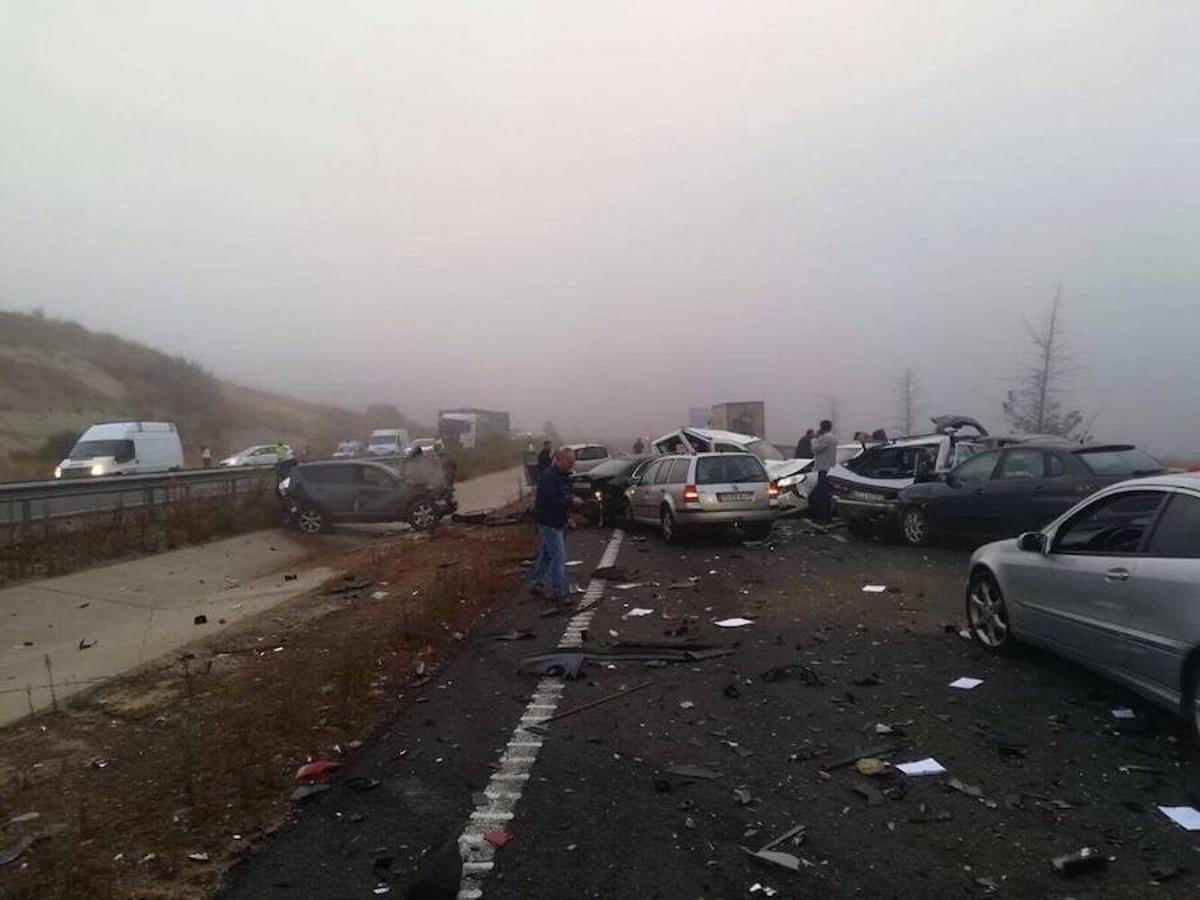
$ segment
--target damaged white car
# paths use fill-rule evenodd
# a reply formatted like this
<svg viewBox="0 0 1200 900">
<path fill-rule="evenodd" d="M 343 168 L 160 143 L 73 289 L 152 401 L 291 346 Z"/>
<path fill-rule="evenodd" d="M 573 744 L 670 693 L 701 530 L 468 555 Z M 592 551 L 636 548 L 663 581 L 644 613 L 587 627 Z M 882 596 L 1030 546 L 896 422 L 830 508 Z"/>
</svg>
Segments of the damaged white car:
<svg viewBox="0 0 1200 900">
<path fill-rule="evenodd" d="M 748 452 L 758 457 L 778 489 L 779 508 L 783 511 L 793 512 L 807 508 L 809 495 L 816 482 L 812 459 L 787 458 L 774 446 L 761 437 L 713 429 L 688 427 L 667 433 L 650 442 L 655 453 L 662 454 L 691 454 L 717 452 Z"/>
<path fill-rule="evenodd" d="M 918 479 L 935 478 L 975 453 L 994 445 L 985 428 L 974 419 L 963 416 L 941 416 L 932 418 L 936 431 L 929 434 L 903 438 L 867 447 L 859 455 L 833 466 L 828 477 L 837 513 L 853 530 L 866 531 L 877 525 L 892 526 L 895 522 L 899 493 Z M 972 433 L 962 434 L 962 429 L 970 429 Z"/>
</svg>

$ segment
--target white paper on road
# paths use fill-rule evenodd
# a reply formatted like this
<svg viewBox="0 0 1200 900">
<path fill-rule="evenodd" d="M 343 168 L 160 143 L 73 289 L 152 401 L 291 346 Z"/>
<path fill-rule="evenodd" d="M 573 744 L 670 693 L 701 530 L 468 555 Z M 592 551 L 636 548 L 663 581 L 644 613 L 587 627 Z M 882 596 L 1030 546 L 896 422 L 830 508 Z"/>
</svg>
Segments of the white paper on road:
<svg viewBox="0 0 1200 900">
<path fill-rule="evenodd" d="M 1182 806 L 1178 807 L 1172 807 L 1158 806 L 1159 811 L 1188 831 L 1200 831 L 1200 811 L 1193 807 Z"/>
<path fill-rule="evenodd" d="M 626 613 L 623 618 L 647 616 L 653 613 L 653 609 L 641 608 L 633 608 Z"/>
<path fill-rule="evenodd" d="M 1120 708 L 1115 708 L 1111 710 L 1111 715 L 1117 719 L 1122 719 L 1131 720 L 1136 718 L 1136 715 L 1132 709 L 1125 707 Z"/>
<path fill-rule="evenodd" d="M 949 687 L 965 690 L 970 690 L 983 683 L 983 680 L 971 677 L 961 677 L 949 684 Z"/>
<path fill-rule="evenodd" d="M 744 618 L 736 617 L 718 621 L 714 623 L 719 627 L 728 628 L 741 627 L 755 623 L 751 620 Z"/>
<path fill-rule="evenodd" d="M 566 562 L 565 565 L 567 567 L 574 567 L 579 566 L 583 564 L 581 560 L 572 560 Z"/>
<path fill-rule="evenodd" d="M 385 598 L 389 595 L 387 591 L 376 591 L 371 594 L 371 599 L 376 600 L 380 600 Z"/>
<path fill-rule="evenodd" d="M 862 589 L 863 592 L 872 593 L 882 593 L 886 591 L 886 586 L 877 584 L 865 584 Z"/>
<path fill-rule="evenodd" d="M 629 583 L 625 583 L 614 585 L 615 589 L 620 590 L 629 590 L 639 588 L 646 586 L 647 582 L 631 582 Z"/>
<path fill-rule="evenodd" d="M 904 774 L 912 776 L 933 775 L 945 773 L 947 770 L 933 758 L 929 757 L 924 759 L 908 763 L 897 764 L 896 768 Z"/>
</svg>

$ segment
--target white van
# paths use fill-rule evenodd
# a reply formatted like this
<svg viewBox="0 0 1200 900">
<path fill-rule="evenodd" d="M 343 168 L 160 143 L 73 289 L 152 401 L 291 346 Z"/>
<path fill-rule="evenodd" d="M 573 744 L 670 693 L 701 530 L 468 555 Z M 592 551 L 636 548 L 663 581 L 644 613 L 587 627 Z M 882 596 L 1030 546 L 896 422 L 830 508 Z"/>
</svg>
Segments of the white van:
<svg viewBox="0 0 1200 900">
<path fill-rule="evenodd" d="M 55 478 L 63 478 L 155 473 L 177 470 L 183 468 L 183 452 L 176 426 L 169 422 L 117 422 L 93 425 L 87 429 L 77 442 L 69 455 L 55 470 Z"/>
<path fill-rule="evenodd" d="M 376 429 L 371 434 L 367 450 L 367 456 L 395 456 L 402 455 L 410 440 L 406 429 Z"/>
</svg>

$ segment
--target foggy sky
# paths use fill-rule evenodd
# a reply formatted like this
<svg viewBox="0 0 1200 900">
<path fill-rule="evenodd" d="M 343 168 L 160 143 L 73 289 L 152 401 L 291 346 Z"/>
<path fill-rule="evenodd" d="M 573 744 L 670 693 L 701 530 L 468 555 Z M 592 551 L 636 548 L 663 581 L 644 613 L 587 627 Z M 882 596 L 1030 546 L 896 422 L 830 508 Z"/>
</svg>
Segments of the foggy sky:
<svg viewBox="0 0 1200 900">
<path fill-rule="evenodd" d="M 1173 454 L 1200 448 L 1200 166 L 1200 6 L 1192 2 L 614 3 L 226 2 L 5 2 L 0 30 L 0 305 L 69 317 L 193 357 L 226 378 L 357 406 L 383 399 L 426 421 L 440 405 L 505 408 L 529 428 L 551 419 L 570 437 L 654 435 L 682 423 L 690 406 L 764 398 L 771 438 L 790 441 L 839 398 L 839 432 L 893 425 L 897 371 L 914 364 L 924 380 L 924 413 L 966 412 L 1003 431 L 999 404 L 1024 351 L 1021 318 L 1039 318 L 1060 280 L 1076 359 L 1075 405 L 1098 414 L 1097 434 Z"/>
</svg>

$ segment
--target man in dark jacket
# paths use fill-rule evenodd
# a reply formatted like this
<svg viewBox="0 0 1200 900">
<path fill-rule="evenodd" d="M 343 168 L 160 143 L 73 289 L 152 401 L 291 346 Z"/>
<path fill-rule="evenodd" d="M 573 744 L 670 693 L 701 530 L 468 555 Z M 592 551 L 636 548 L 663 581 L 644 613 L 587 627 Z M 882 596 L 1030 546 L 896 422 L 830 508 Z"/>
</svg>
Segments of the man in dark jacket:
<svg viewBox="0 0 1200 900">
<path fill-rule="evenodd" d="M 534 512 L 541 543 L 540 552 L 530 577 L 530 590 L 535 594 L 542 594 L 542 582 L 548 575 L 550 583 L 549 598 L 556 600 L 565 600 L 567 596 L 565 530 L 571 505 L 581 505 L 581 501 L 572 494 L 570 474 L 575 462 L 574 453 L 568 448 L 562 448 L 554 455 L 552 463 L 541 472 L 538 481 Z"/>
<path fill-rule="evenodd" d="M 794 456 L 797 459 L 813 459 L 813 454 L 812 444 L 814 437 L 814 430 L 810 428 L 798 442 Z"/>
<path fill-rule="evenodd" d="M 539 477 L 551 466 L 552 458 L 551 441 L 545 440 L 539 453 L 537 459 L 537 472 Z"/>
</svg>

